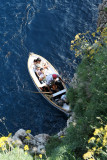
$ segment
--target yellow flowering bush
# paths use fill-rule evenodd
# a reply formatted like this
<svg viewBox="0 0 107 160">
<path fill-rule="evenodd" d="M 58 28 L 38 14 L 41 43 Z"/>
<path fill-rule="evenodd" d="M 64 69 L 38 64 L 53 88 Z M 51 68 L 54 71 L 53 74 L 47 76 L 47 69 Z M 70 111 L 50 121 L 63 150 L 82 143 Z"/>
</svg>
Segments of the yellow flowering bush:
<svg viewBox="0 0 107 160">
<path fill-rule="evenodd" d="M 15 159 L 15 157 L 19 157 L 18 158 L 18 159 L 16 158 L 16 160 L 34 160 L 32 159 L 35 158 L 35 160 L 44 159 L 42 158 L 46 157 L 46 153 L 45 150 L 42 150 L 41 154 L 38 155 L 38 154 L 34 156 L 30 156 L 29 152 L 28 154 L 29 148 L 28 144 L 27 146 L 26 144 L 23 149 L 19 148 L 18 144 L 17 146 L 17 141 L 14 141 L 11 139 L 12 133 L 10 133 L 9 132 L 8 137 L 3 136 L 1 137 L 0 138 L 0 160 L 8 160 L 8 156 L 11 157 L 13 158 L 11 159 Z M 29 135 L 31 132 L 31 130 L 27 130 L 26 133 Z M 28 140 L 32 139 L 28 136 L 24 137 Z"/>
<path fill-rule="evenodd" d="M 4 137 L 4 136 L 0 138 L 0 151 L 7 151 L 7 150 L 6 146 L 8 145 L 8 137 Z"/>
<path fill-rule="evenodd" d="M 100 33 L 100 28 L 98 28 L 96 32 L 90 33 L 92 32 L 88 31 L 85 33 L 78 33 L 75 37 L 75 39 L 71 41 L 71 51 L 72 49 L 75 53 L 75 57 L 81 56 L 82 58 L 85 53 L 86 55 L 86 56 L 92 60 L 93 59 L 93 55 L 97 53 L 99 50 L 101 46 L 102 48 L 102 42 L 101 44 L 100 38 L 102 38 L 104 44 L 105 42 L 107 45 L 107 27 L 101 32 Z"/>
<path fill-rule="evenodd" d="M 17 146 L 17 141 L 14 141 L 11 139 L 12 133 L 10 133 L 9 132 L 8 137 L 3 136 L 1 137 L 0 138 L 0 152 L 3 153 L 1 152 L 5 153 L 8 153 L 19 146 Z M 27 145 L 24 146 L 24 151 L 28 151 L 29 150 L 29 146 Z M 30 137 L 28 136 L 25 138 L 28 140 L 30 140 Z M 27 130 L 26 133 L 31 133 L 31 131 L 29 130 Z"/>
<path fill-rule="evenodd" d="M 84 160 L 89 160 L 93 159 L 95 160 L 101 156 L 107 156 L 107 125 L 104 125 L 106 126 L 100 128 L 96 128 L 93 134 L 94 136 L 89 139 L 88 142 L 88 143 L 92 145 L 93 146 L 89 148 L 87 153 L 84 154 L 83 157 Z"/>
</svg>

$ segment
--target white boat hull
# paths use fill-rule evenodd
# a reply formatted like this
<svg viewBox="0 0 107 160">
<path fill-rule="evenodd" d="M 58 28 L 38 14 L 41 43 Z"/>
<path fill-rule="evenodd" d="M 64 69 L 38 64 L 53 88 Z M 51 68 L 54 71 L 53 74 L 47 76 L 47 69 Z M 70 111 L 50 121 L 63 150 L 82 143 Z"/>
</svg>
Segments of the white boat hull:
<svg viewBox="0 0 107 160">
<path fill-rule="evenodd" d="M 41 60 L 42 61 L 46 62 L 47 64 L 48 62 L 48 67 L 50 71 L 50 74 L 58 74 L 57 70 L 44 58 L 39 55 L 32 53 L 30 53 L 29 56 L 27 65 L 29 73 L 34 83 L 34 84 L 39 92 L 43 91 L 39 88 L 45 87 L 43 86 L 47 86 L 46 85 L 45 83 L 41 84 L 36 75 L 33 69 L 32 70 L 32 66 L 34 59 L 35 59 L 39 57 Z M 68 115 L 70 115 L 71 109 L 70 111 L 70 106 L 65 103 L 64 102 L 63 106 L 61 106 L 57 105 L 54 101 L 51 100 L 47 94 L 43 93 L 41 93 L 44 98 L 51 104 L 58 109 Z M 62 93 L 58 93 L 60 94 L 65 94 L 67 92 L 65 91 L 66 92 L 64 93 L 63 92 L 63 91 L 59 91 Z M 63 83 L 64 90 L 67 90 L 66 89 L 66 87 Z M 52 95 L 57 94 L 54 96 L 57 96 L 58 92 L 57 92 Z"/>
</svg>

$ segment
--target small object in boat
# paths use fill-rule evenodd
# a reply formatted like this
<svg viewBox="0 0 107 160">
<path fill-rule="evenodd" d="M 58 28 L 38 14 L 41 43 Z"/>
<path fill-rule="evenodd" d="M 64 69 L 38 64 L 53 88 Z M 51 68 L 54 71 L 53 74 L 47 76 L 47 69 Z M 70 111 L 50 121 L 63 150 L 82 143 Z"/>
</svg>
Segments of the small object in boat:
<svg viewBox="0 0 107 160">
<path fill-rule="evenodd" d="M 58 104 L 56 105 L 63 106 L 64 102 L 64 101 L 60 99 L 59 100 L 58 99 L 56 103 Z"/>
<path fill-rule="evenodd" d="M 65 103 L 67 101 L 66 96 L 66 94 L 65 94 L 61 96 L 61 101 L 62 99 Z"/>
</svg>

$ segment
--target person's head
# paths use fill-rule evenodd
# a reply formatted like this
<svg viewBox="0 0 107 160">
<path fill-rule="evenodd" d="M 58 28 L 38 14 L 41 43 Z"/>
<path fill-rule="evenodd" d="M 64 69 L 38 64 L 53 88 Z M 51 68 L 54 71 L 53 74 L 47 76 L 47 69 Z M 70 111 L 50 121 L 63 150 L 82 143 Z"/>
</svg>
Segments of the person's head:
<svg viewBox="0 0 107 160">
<path fill-rule="evenodd" d="M 41 61 L 42 60 L 38 57 L 36 60 L 36 63 L 40 63 Z"/>
<path fill-rule="evenodd" d="M 35 58 L 33 62 L 34 62 L 35 65 L 37 62 Z"/>
<path fill-rule="evenodd" d="M 54 74 L 52 75 L 53 79 L 59 78 L 58 77 L 58 75 L 56 74 Z"/>
<path fill-rule="evenodd" d="M 38 70 L 40 70 L 40 67 L 38 66 L 35 68 Z"/>
<path fill-rule="evenodd" d="M 55 84 L 54 84 L 51 86 L 53 90 L 56 90 L 57 89 L 57 85 Z"/>
<path fill-rule="evenodd" d="M 44 69 L 42 68 L 40 68 L 40 70 L 43 74 L 44 73 Z"/>
</svg>

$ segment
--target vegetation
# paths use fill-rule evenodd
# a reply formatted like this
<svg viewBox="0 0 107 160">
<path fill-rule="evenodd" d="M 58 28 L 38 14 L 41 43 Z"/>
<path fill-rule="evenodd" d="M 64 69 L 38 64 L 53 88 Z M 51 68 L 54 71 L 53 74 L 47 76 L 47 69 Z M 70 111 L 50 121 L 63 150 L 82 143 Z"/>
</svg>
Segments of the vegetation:
<svg viewBox="0 0 107 160">
<path fill-rule="evenodd" d="M 41 157 L 45 157 L 44 152 L 43 155 L 41 154 L 30 155 L 29 148 L 29 144 L 24 146 L 23 149 L 21 146 L 21 149 L 19 144 L 18 146 L 17 140 L 15 141 L 13 141 L 12 136 L 11 138 L 12 134 L 10 132 L 9 135 L 6 137 L 1 134 L 2 136 L 0 138 L 0 160 L 39 160 L 43 158 Z M 0 120 L 4 125 L 6 128 L 6 129 L 8 133 L 7 127 L 5 125 L 4 119 L 5 118 L 1 119 Z M 27 129 L 26 133 L 30 133 L 32 131 L 28 130 Z M 27 135 L 26 139 L 30 139 L 29 135 L 28 137 Z"/>
<path fill-rule="evenodd" d="M 13 150 L 7 153 L 0 153 L 0 159 L 3 160 L 33 160 L 33 158 L 28 154 L 26 155 L 23 150 L 24 149 L 14 148 Z"/>
<path fill-rule="evenodd" d="M 67 98 L 71 106 L 72 110 L 75 114 L 75 122 L 76 123 L 72 122 L 67 130 L 66 136 L 59 137 L 60 139 L 56 136 L 51 137 L 46 147 L 46 154 L 45 158 L 41 153 L 39 156 L 31 157 L 29 154 L 29 146 L 25 145 L 23 150 L 21 149 L 14 143 L 10 141 L 10 133 L 8 137 L 1 136 L 0 141 L 0 159 L 5 160 L 34 160 L 38 159 L 57 160 L 83 160 L 81 159 L 88 160 L 107 160 L 107 116 L 106 97 L 107 95 L 106 90 L 107 82 L 106 78 L 107 70 L 106 63 L 107 65 L 107 27 L 101 33 L 99 29 L 97 29 L 96 33 L 92 33 L 88 32 L 85 34 L 79 34 L 75 36 L 75 40 L 71 40 L 71 50 L 75 51 L 75 56 L 81 58 L 81 62 L 78 67 L 77 71 L 77 75 L 78 79 L 75 87 L 72 86 L 68 91 Z"/>
<path fill-rule="evenodd" d="M 67 135 L 61 139 L 61 141 L 57 147 L 53 145 L 53 141 L 50 141 L 47 145 L 47 155 L 49 160 L 71 160 L 80 160 L 84 159 L 95 160 L 106 160 L 107 158 L 107 118 L 106 95 L 107 97 L 106 89 L 107 83 L 106 79 L 107 69 L 106 65 L 107 63 L 107 28 L 105 28 L 101 34 L 99 29 L 97 29 L 96 33 L 92 33 L 88 32 L 85 34 L 79 34 L 75 36 L 75 40 L 71 40 L 71 49 L 75 52 L 75 56 L 81 58 L 81 62 L 78 67 L 77 72 L 78 79 L 76 88 L 72 87 L 68 90 L 67 97 L 69 102 L 70 102 L 72 109 L 75 114 L 75 119 L 76 123 L 71 123 L 70 127 L 67 130 Z"/>
</svg>

